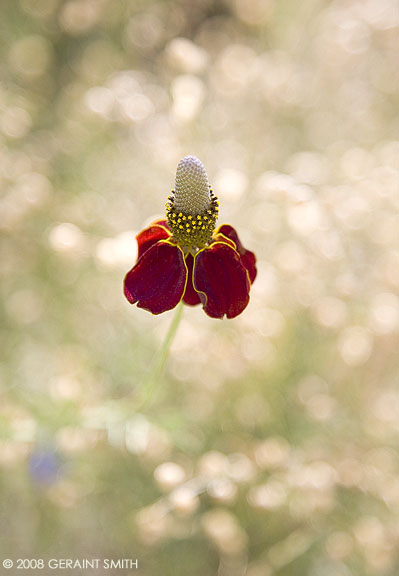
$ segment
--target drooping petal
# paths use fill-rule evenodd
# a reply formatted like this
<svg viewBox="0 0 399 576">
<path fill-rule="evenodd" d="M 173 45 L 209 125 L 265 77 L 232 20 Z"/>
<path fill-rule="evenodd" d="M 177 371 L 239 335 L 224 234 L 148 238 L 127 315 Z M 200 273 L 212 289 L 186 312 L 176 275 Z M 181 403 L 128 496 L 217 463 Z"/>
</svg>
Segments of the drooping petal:
<svg viewBox="0 0 399 576">
<path fill-rule="evenodd" d="M 168 230 L 170 230 L 168 223 L 166 218 L 158 218 L 158 219 L 151 223 L 151 225 L 156 225 L 165 227 Z"/>
<path fill-rule="evenodd" d="M 170 233 L 165 220 L 159 220 L 148 227 L 139 233 L 136 237 L 137 242 L 138 246 L 138 259 L 152 246 L 160 240 L 170 238 Z"/>
<path fill-rule="evenodd" d="M 223 234 L 219 232 L 215 233 L 212 238 L 211 244 L 215 242 L 222 242 L 229 245 L 230 246 L 234 249 L 236 250 L 236 246 L 235 242 Z"/>
<path fill-rule="evenodd" d="M 186 288 L 183 299 L 184 303 L 193 306 L 201 303 L 200 298 L 198 294 L 195 290 L 193 286 L 193 268 L 194 260 L 193 256 L 189 253 L 186 258 L 186 264 L 188 272 L 187 275 L 187 283 Z"/>
<path fill-rule="evenodd" d="M 194 258 L 194 288 L 199 294 L 205 313 L 214 318 L 222 318 L 225 313 L 228 318 L 233 318 L 240 314 L 248 304 L 250 284 L 248 273 L 240 258 L 239 253 L 228 244 L 221 242 L 215 242 L 208 247 L 199 251 Z"/>
<path fill-rule="evenodd" d="M 183 251 L 177 246 L 163 240 L 155 244 L 144 253 L 133 268 L 127 274 L 124 281 L 124 293 L 129 302 L 156 314 L 172 309 L 179 303 L 183 296 L 185 290 L 187 278 L 187 269 L 184 259 Z"/>
<path fill-rule="evenodd" d="M 255 279 L 257 274 L 256 263 L 256 257 L 254 253 L 246 249 L 242 244 L 235 229 L 231 226 L 227 224 L 223 224 L 215 231 L 215 235 L 222 234 L 233 241 L 240 256 L 243 264 L 248 271 L 251 283 L 253 283 Z"/>
</svg>

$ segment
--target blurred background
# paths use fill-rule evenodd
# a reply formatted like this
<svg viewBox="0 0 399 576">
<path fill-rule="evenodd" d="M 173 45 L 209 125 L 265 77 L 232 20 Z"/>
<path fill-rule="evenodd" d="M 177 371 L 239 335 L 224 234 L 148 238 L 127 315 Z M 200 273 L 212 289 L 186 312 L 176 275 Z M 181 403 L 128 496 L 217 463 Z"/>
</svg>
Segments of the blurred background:
<svg viewBox="0 0 399 576">
<path fill-rule="evenodd" d="M 139 569 L 122 573 L 149 576 L 390 576 L 398 575 L 399 458 L 398 453 L 399 408 L 398 373 L 394 352 L 397 348 L 399 263 L 397 228 L 398 154 L 397 3 L 393 0 L 198 0 L 0 0 L 0 269 L 1 277 L 0 458 L 0 550 L 2 558 L 138 558 Z M 221 206 L 220 222 L 235 225 L 245 245 L 257 254 L 259 271 L 247 310 L 235 320 L 213 321 L 199 308 L 186 308 L 155 398 L 145 410 L 136 404 L 173 317 L 173 311 L 157 317 L 129 305 L 123 298 L 121 281 L 136 259 L 135 234 L 163 211 L 179 159 L 189 153 L 201 158 Z"/>
</svg>

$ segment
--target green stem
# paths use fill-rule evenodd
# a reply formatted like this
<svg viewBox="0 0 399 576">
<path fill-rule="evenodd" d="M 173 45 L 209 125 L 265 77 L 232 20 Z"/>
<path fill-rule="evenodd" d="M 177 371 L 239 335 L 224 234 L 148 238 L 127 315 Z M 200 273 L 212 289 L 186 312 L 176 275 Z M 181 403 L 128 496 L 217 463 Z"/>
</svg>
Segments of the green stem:
<svg viewBox="0 0 399 576">
<path fill-rule="evenodd" d="M 173 318 L 161 348 L 158 353 L 155 361 L 153 369 L 149 374 L 142 389 L 142 394 L 140 399 L 136 408 L 141 410 L 149 405 L 155 394 L 161 381 L 161 378 L 164 371 L 165 365 L 169 355 L 170 348 L 176 334 L 182 316 L 183 306 L 183 302 L 180 302 L 177 307 Z"/>
</svg>

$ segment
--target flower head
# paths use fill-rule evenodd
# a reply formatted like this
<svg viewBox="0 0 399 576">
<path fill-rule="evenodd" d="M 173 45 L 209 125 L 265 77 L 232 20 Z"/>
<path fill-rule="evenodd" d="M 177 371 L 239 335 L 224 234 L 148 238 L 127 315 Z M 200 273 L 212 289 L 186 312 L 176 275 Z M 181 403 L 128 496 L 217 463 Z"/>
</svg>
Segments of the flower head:
<svg viewBox="0 0 399 576">
<path fill-rule="evenodd" d="M 193 156 L 186 156 L 178 164 L 176 175 L 175 187 L 166 204 L 166 219 L 159 219 L 137 235 L 138 257 L 136 264 L 127 274 L 124 281 L 124 293 L 129 302 L 156 314 L 172 309 L 182 300 L 189 305 L 202 304 L 205 312 L 211 317 L 222 318 L 225 314 L 229 319 L 239 315 L 248 304 L 250 287 L 256 276 L 256 259 L 254 254 L 243 247 L 234 228 L 225 224 L 215 230 L 218 213 L 218 201 L 209 185 L 205 169 L 201 161 Z"/>
<path fill-rule="evenodd" d="M 186 249 L 201 248 L 210 242 L 216 224 L 218 213 L 218 201 L 209 185 L 205 169 L 201 161 L 193 156 L 186 156 L 178 164 L 176 175 L 175 188 L 166 205 L 167 221 L 173 237 L 179 245 Z"/>
</svg>

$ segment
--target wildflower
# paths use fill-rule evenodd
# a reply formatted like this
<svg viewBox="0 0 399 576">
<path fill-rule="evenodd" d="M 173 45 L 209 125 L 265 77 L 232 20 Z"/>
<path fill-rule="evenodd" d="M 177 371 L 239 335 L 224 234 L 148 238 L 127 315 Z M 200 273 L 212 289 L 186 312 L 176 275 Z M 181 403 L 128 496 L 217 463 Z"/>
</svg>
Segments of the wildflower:
<svg viewBox="0 0 399 576">
<path fill-rule="evenodd" d="M 157 220 L 137 235 L 138 257 L 136 264 L 127 274 L 124 281 L 124 293 L 129 302 L 156 314 L 172 309 L 182 300 L 186 304 L 194 306 L 201 303 L 206 314 L 214 318 L 234 318 L 242 312 L 248 304 L 250 287 L 256 276 L 256 259 L 254 254 L 243 247 L 233 226 L 225 224 L 215 230 L 218 213 L 218 201 L 209 185 L 205 168 L 199 159 L 193 156 L 186 156 L 178 164 L 176 175 L 175 187 L 166 204 L 166 218 Z"/>
<path fill-rule="evenodd" d="M 61 474 L 62 470 L 61 462 L 58 454 L 52 447 L 45 447 L 39 448 L 39 447 L 34 450 L 29 459 L 29 471 L 32 481 L 37 484 L 44 486 L 49 485 L 56 481 Z"/>
</svg>

